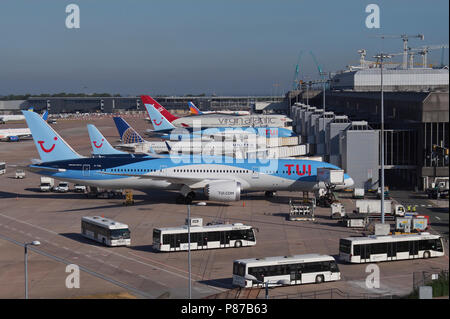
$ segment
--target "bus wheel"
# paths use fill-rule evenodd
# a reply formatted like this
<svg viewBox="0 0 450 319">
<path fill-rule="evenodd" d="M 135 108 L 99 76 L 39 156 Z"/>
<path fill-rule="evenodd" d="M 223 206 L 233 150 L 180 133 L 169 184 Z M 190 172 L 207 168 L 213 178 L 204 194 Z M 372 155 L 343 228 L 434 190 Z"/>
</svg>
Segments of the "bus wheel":
<svg viewBox="0 0 450 319">
<path fill-rule="evenodd" d="M 320 283 L 324 282 L 324 278 L 323 275 L 319 275 L 317 276 L 316 277 L 316 283 Z"/>
<path fill-rule="evenodd" d="M 428 259 L 426 258 L 430 258 L 430 252 L 429 251 L 425 251 L 423 255 L 423 258 Z"/>
<path fill-rule="evenodd" d="M 236 241 L 234 246 L 236 247 L 234 248 L 238 248 L 242 247 L 242 242 L 240 241 Z"/>
</svg>

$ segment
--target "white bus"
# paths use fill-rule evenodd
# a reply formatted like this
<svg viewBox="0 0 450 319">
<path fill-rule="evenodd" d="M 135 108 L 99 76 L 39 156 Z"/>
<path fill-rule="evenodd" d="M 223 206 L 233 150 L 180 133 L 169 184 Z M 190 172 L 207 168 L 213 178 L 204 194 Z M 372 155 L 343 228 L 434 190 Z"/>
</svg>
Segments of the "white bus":
<svg viewBox="0 0 450 319">
<path fill-rule="evenodd" d="M 110 219 L 98 216 L 93 216 L 91 217 L 82 217 L 81 227 L 81 231 L 83 236 L 94 240 L 102 243 L 108 246 L 119 246 L 123 245 L 128 246 L 131 244 L 130 231 L 127 224 L 120 223 Z"/>
<path fill-rule="evenodd" d="M 321 283 L 327 281 L 335 281 L 340 280 L 340 272 L 335 260 L 333 257 L 327 255 L 313 254 L 273 257 L 234 260 L 233 265 L 233 275 L 232 282 L 234 286 L 246 287 L 261 286 L 266 284 L 270 286 L 283 285 L 292 285 L 312 283 Z"/>
<path fill-rule="evenodd" d="M 235 247 L 236 248 L 248 246 L 252 246 L 256 244 L 255 232 L 253 227 L 239 223 L 231 224 L 223 224 L 204 226 L 190 226 L 191 250 Z M 179 251 L 188 250 L 188 225 L 179 227 L 167 228 L 155 228 L 153 231 L 153 249 L 160 251 Z"/>
<path fill-rule="evenodd" d="M 6 173 L 6 163 L 4 162 L 0 162 L 0 175 L 2 175 Z"/>
<path fill-rule="evenodd" d="M 428 233 L 421 233 L 419 234 L 383 236 L 353 237 L 340 239 L 339 250 L 339 255 L 341 260 L 351 263 L 359 263 L 401 260 L 444 256 L 442 237 L 436 235 L 432 235 Z"/>
</svg>

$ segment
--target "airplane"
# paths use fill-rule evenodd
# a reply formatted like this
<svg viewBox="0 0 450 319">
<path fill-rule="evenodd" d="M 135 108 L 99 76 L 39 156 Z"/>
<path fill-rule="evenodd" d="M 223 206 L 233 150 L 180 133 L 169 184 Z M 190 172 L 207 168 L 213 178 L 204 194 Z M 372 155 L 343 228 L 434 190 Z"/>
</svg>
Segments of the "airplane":
<svg viewBox="0 0 450 319">
<path fill-rule="evenodd" d="M 220 138 L 222 141 L 224 137 L 245 137 L 257 135 L 267 137 L 289 137 L 296 136 L 292 130 L 280 127 L 216 127 L 204 128 L 188 127 L 178 128 L 174 126 L 166 115 L 174 116 L 168 112 L 157 108 L 151 103 L 149 103 L 149 96 L 141 96 L 142 101 L 146 109 L 154 127 L 154 130 L 147 130 L 146 135 L 161 134 L 162 138 L 174 140 L 201 138 L 207 140 Z M 194 122 L 193 125 L 201 124 L 201 118 L 198 122 Z"/>
<path fill-rule="evenodd" d="M 233 115 L 215 114 L 193 115 L 182 117 L 175 116 L 169 112 L 161 105 L 151 97 L 147 95 L 142 95 L 141 99 L 144 104 L 152 105 L 172 124 L 177 127 L 193 127 L 193 120 L 201 120 L 202 127 L 274 127 L 283 128 L 293 120 L 284 115 L 277 114 L 263 115 Z M 152 119 L 152 124 L 157 125 Z"/>
<path fill-rule="evenodd" d="M 10 128 L 6 129 L 0 129 L 0 140 L 3 141 L 14 142 L 18 141 L 22 139 L 31 137 L 31 132 L 29 128 Z M 42 117 L 46 122 L 48 119 L 48 112 L 47 110 L 43 113 Z M 22 118 L 25 119 L 25 117 Z"/>
<path fill-rule="evenodd" d="M 188 104 L 190 112 L 191 115 L 195 115 L 212 114 L 227 114 L 227 115 L 231 114 L 236 115 L 250 115 L 250 112 L 248 111 L 217 111 L 219 112 L 213 111 L 201 111 L 197 108 L 193 102 L 189 101 Z"/>
<path fill-rule="evenodd" d="M 154 157 L 162 157 L 158 154 L 150 147 L 150 154 L 136 154 L 125 152 L 115 149 L 97 128 L 91 124 L 87 125 L 92 148 L 92 154 L 94 157 L 97 156 L 130 157 L 140 157 L 150 155 Z"/>
<path fill-rule="evenodd" d="M 227 141 L 214 141 L 209 138 L 206 141 L 200 138 L 209 134 L 216 134 L 218 130 L 210 129 L 203 130 L 204 135 L 197 134 L 198 132 L 189 133 L 182 129 L 178 129 L 174 128 L 174 133 L 161 135 L 160 137 L 171 140 L 166 142 L 146 141 L 121 117 L 113 117 L 115 123 L 120 136 L 123 141 L 132 143 L 118 145 L 115 147 L 128 151 L 134 151 L 138 145 L 143 149 L 153 149 L 160 153 L 178 153 L 189 154 L 220 155 L 225 154 L 241 156 L 245 153 L 251 152 L 253 154 L 258 147 L 258 151 L 265 151 L 267 147 L 262 147 L 262 145 L 258 145 L 256 139 L 251 139 L 241 140 L 237 138 Z M 157 112 L 155 108 L 150 108 L 149 113 L 152 119 L 156 115 L 162 117 L 161 122 L 162 125 L 168 125 L 172 127 L 170 123 Z M 179 130 L 183 130 L 179 134 L 175 133 Z M 235 127 L 234 131 L 238 130 Z"/>
<path fill-rule="evenodd" d="M 0 115 L 0 124 L 4 124 L 8 122 L 9 121 L 20 121 L 25 120 L 25 117 L 21 114 L 19 115 Z M 34 109 L 35 108 L 31 107 L 27 109 L 30 111 L 33 111 Z"/>
<path fill-rule="evenodd" d="M 32 132 L 33 139 L 41 160 L 26 166 L 27 169 L 38 174 L 73 183 L 110 189 L 134 189 L 148 191 L 154 189 L 175 190 L 181 192 L 177 202 L 191 203 L 197 193 L 202 193 L 210 200 L 223 202 L 238 201 L 242 192 L 254 192 L 265 191 L 268 197 L 276 191 L 312 191 L 326 187 L 323 183 L 317 181 L 317 168 L 326 167 L 333 169 L 340 169 L 332 164 L 307 160 L 268 160 L 267 162 L 253 161 L 242 159 L 238 160 L 224 156 L 172 156 L 161 158 L 146 156 L 134 157 L 130 156 L 86 157 L 80 155 L 68 144 L 62 139 L 60 135 L 34 112 L 22 111 Z M 345 173 L 345 184 L 338 186 L 335 189 L 348 188 L 353 185 L 353 179 Z"/>
<path fill-rule="evenodd" d="M 142 138 L 137 131 L 130 126 L 122 117 L 116 115 L 113 119 L 119 134 L 122 144 L 115 146 L 118 148 L 128 151 L 134 151 L 137 145 L 146 148 L 150 148 L 157 153 L 165 153 L 169 152 L 169 150 L 166 143 L 159 141 L 147 141 Z"/>
</svg>

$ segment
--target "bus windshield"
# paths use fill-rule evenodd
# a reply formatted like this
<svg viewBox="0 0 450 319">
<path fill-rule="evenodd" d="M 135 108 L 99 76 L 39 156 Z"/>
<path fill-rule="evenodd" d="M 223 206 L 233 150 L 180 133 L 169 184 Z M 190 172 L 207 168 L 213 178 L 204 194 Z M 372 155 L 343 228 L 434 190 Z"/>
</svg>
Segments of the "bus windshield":
<svg viewBox="0 0 450 319">
<path fill-rule="evenodd" d="M 158 229 L 154 229 L 153 234 L 153 243 L 158 244 L 160 244 L 161 231 Z"/>
<path fill-rule="evenodd" d="M 339 250 L 339 251 L 343 253 L 350 254 L 351 252 L 351 241 L 344 239 L 340 239 Z"/>
<path fill-rule="evenodd" d="M 245 276 L 245 264 L 243 264 L 239 262 L 234 262 L 233 267 L 233 274 L 236 275 L 243 277 Z"/>
<path fill-rule="evenodd" d="M 111 236 L 110 234 L 111 239 L 129 239 L 130 237 L 130 233 L 129 229 L 114 229 L 116 230 L 111 230 Z"/>
</svg>

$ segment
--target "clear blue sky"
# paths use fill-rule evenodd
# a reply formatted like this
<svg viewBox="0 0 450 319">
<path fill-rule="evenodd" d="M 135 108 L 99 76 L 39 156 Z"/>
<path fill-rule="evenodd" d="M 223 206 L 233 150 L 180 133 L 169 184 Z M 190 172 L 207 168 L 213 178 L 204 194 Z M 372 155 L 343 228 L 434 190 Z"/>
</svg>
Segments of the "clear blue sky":
<svg viewBox="0 0 450 319">
<path fill-rule="evenodd" d="M 449 39 L 449 0 L 420 1 L 410 0 L 380 1 L 368 0 L 322 1 L 206 0 L 202 1 L 84 0 L 38 0 L 1 0 L 0 5 L 0 95 L 8 94 L 74 92 L 103 92 L 127 94 L 186 94 L 255 95 L 283 93 L 291 86 L 295 65 L 300 51 L 305 50 L 301 62 L 301 76 L 317 78 L 316 68 L 308 51 L 313 51 L 325 71 L 337 71 L 349 64 L 357 64 L 359 58 L 356 50 L 366 48 L 370 56 L 381 50 L 392 53 L 402 51 L 401 39 L 381 39 L 371 37 L 376 34 L 425 34 L 425 41 L 412 40 L 411 46 L 448 43 Z M 81 29 L 67 29 L 65 25 L 65 6 L 71 3 L 79 4 L 81 14 Z M 373 2 L 380 6 L 381 29 L 367 29 L 365 25 L 365 6 Z M 441 50 L 434 50 L 429 57 L 429 62 L 440 63 Z M 448 64 L 448 48 L 444 58 Z"/>
</svg>

